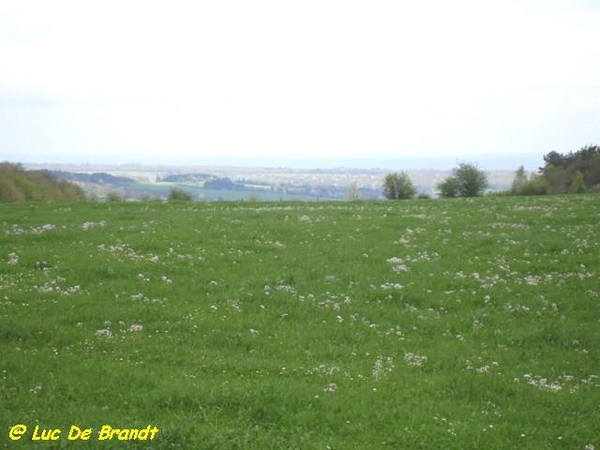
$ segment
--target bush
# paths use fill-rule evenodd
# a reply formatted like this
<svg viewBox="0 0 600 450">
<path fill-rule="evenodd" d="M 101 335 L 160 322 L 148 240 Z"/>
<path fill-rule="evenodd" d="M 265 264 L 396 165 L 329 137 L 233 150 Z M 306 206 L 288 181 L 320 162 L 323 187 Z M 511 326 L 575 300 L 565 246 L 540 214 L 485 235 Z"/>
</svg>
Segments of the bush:
<svg viewBox="0 0 600 450">
<path fill-rule="evenodd" d="M 459 196 L 458 184 L 457 180 L 453 177 L 449 177 L 436 186 L 441 197 L 448 198 L 453 198 Z"/>
<path fill-rule="evenodd" d="M 18 189 L 10 179 L 4 179 L 0 178 L 0 202 L 13 202 L 24 201 L 25 197 L 22 192 Z"/>
<path fill-rule="evenodd" d="M 439 192 L 442 197 L 470 197 L 481 196 L 484 192 L 488 185 L 487 175 L 483 171 L 479 170 L 475 164 L 465 163 L 461 163 L 457 168 L 453 169 L 453 175 L 447 178 L 437 186 Z"/>
<path fill-rule="evenodd" d="M 586 187 L 584 182 L 584 178 L 583 174 L 579 171 L 577 171 L 574 176 L 570 186 L 569 191 L 571 193 L 577 193 L 575 194 L 583 193 L 586 191 Z"/>
<path fill-rule="evenodd" d="M 523 166 L 520 166 L 516 173 L 509 192 L 510 195 L 544 195 L 548 193 L 548 187 L 545 178 L 542 176 L 533 174 L 528 176 Z"/>
<path fill-rule="evenodd" d="M 399 199 L 407 199 L 412 197 L 417 193 L 408 175 L 403 172 L 398 173 L 391 173 L 387 175 L 384 180 L 383 192 L 385 197 L 392 200 Z"/>
<path fill-rule="evenodd" d="M 191 195 L 187 192 L 180 188 L 171 188 L 170 190 L 169 197 L 169 201 L 191 201 L 192 199 Z"/>
<path fill-rule="evenodd" d="M 108 193 L 106 199 L 109 202 L 119 202 L 123 201 L 123 200 L 122 196 L 118 193 L 114 191 L 112 191 Z"/>
</svg>

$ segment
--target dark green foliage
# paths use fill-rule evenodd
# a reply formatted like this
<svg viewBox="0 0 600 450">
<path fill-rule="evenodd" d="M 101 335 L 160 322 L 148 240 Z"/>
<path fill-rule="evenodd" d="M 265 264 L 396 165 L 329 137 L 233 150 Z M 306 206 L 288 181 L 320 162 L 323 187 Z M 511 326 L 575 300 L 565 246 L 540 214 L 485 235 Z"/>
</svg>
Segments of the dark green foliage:
<svg viewBox="0 0 600 450">
<path fill-rule="evenodd" d="M 130 185 L 136 183 L 133 179 L 125 177 L 115 176 L 106 172 L 86 173 L 74 173 L 66 171 L 56 170 L 50 172 L 59 179 L 79 182 L 117 185 Z"/>
<path fill-rule="evenodd" d="M 78 186 L 72 183 L 62 180 L 58 180 L 48 171 L 43 170 L 39 171 L 26 171 L 21 165 L 8 163 L 0 163 L 0 202 L 39 201 L 55 201 L 59 200 L 76 201 L 80 201 L 85 200 L 85 195 L 82 189 Z"/>
<path fill-rule="evenodd" d="M 441 197 L 448 198 L 453 198 L 459 196 L 458 188 L 458 184 L 456 178 L 452 177 L 448 177 L 437 186 L 439 192 Z"/>
<path fill-rule="evenodd" d="M 477 168 L 477 165 L 468 163 L 461 163 L 457 168 L 453 169 L 453 174 L 437 186 L 440 196 L 445 197 L 472 197 L 481 196 L 484 192 L 488 185 L 487 175 L 482 171 Z"/>
<path fill-rule="evenodd" d="M 408 175 L 404 171 L 399 173 L 391 173 L 387 175 L 384 180 L 383 192 L 385 197 L 392 200 L 403 199 L 407 199 L 412 197 L 417 193 Z"/>
<path fill-rule="evenodd" d="M 583 193 L 586 191 L 583 174 L 579 171 L 577 171 L 574 176 L 569 189 L 571 193 Z"/>
<path fill-rule="evenodd" d="M 544 156 L 545 166 L 539 169 L 544 178 L 551 193 L 580 193 L 591 189 L 596 190 L 600 183 L 600 146 L 596 145 L 588 145 L 575 152 L 570 152 L 567 154 L 563 154 L 553 151 Z"/>
<path fill-rule="evenodd" d="M 510 195 L 543 195 L 548 193 L 548 190 L 545 179 L 541 176 L 536 174 L 528 175 L 525 171 L 524 167 L 521 165 L 515 174 L 515 178 L 511 186 Z"/>
<path fill-rule="evenodd" d="M 118 192 L 112 191 L 108 193 L 106 199 L 109 202 L 119 202 L 123 201 L 123 198 Z"/>
<path fill-rule="evenodd" d="M 208 189 L 225 190 L 242 190 L 245 188 L 243 184 L 235 183 L 231 179 L 227 178 L 214 178 L 209 180 L 204 183 L 204 188 Z"/>
<path fill-rule="evenodd" d="M 169 195 L 169 201 L 191 201 L 192 199 L 191 195 L 187 192 L 180 188 L 171 188 Z"/>
</svg>

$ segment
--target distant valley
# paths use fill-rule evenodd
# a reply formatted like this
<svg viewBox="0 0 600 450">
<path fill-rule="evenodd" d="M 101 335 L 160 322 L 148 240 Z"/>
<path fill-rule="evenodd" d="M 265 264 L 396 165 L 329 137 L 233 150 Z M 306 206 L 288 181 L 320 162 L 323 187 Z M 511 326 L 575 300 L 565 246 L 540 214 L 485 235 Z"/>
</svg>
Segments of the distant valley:
<svg viewBox="0 0 600 450">
<path fill-rule="evenodd" d="M 197 201 L 249 200 L 254 201 L 292 201 L 345 200 L 349 198 L 372 199 L 381 199 L 383 178 L 394 170 L 379 168 L 301 168 L 199 165 L 82 164 L 22 164 L 28 170 L 48 170 L 59 178 L 73 181 L 79 185 L 90 195 L 99 199 L 105 199 L 110 195 L 133 200 L 166 199 L 171 189 L 178 188 L 185 190 Z M 434 169 L 405 169 L 419 193 L 435 196 L 437 184 L 450 174 L 450 170 Z M 514 176 L 514 170 L 500 170 L 487 171 L 491 190 L 503 190 L 508 188 Z"/>
</svg>

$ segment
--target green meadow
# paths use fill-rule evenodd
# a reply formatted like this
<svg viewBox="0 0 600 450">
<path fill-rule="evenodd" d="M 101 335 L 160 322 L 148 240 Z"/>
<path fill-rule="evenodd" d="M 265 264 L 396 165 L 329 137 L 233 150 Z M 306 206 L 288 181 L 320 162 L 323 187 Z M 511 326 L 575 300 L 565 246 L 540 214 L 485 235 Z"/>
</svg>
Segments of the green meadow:
<svg viewBox="0 0 600 450">
<path fill-rule="evenodd" d="M 0 447 L 10 449 L 578 449 L 600 449 L 600 195 L 328 203 L 42 203 L 0 204 Z"/>
</svg>

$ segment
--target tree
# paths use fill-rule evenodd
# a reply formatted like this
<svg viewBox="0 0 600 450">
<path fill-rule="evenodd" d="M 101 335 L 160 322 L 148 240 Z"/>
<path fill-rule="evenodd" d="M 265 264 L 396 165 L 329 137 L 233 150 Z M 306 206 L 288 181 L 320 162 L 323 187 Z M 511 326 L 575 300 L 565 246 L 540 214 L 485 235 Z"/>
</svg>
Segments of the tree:
<svg viewBox="0 0 600 450">
<path fill-rule="evenodd" d="M 169 201 L 191 201 L 192 199 L 191 195 L 187 192 L 180 188 L 176 188 L 174 187 L 170 189 L 169 197 Z"/>
<path fill-rule="evenodd" d="M 439 192 L 441 197 L 446 198 L 452 198 L 460 196 L 458 190 L 458 185 L 457 181 L 455 177 L 449 177 L 437 185 L 437 188 Z"/>
<path fill-rule="evenodd" d="M 346 197 L 349 201 L 357 201 L 361 199 L 361 193 L 357 182 L 354 181 L 349 185 Z"/>
<path fill-rule="evenodd" d="M 390 173 L 384 178 L 383 193 L 386 198 L 391 200 L 402 199 L 407 199 L 412 197 L 417 193 L 408 175 L 404 172 L 396 173 Z"/>
<path fill-rule="evenodd" d="M 568 172 L 566 168 L 554 166 L 551 162 L 544 167 L 543 176 L 547 184 L 550 193 L 555 194 L 565 193 L 567 189 L 570 184 L 570 177 Z"/>
<path fill-rule="evenodd" d="M 117 192 L 115 191 L 111 191 L 107 194 L 106 199 L 109 202 L 119 202 L 123 201 L 123 197 Z"/>
<path fill-rule="evenodd" d="M 579 171 L 577 171 L 574 176 L 569 189 L 571 193 L 583 193 L 586 191 L 583 174 Z"/>
<path fill-rule="evenodd" d="M 528 176 L 523 165 L 521 165 L 517 170 L 515 174 L 515 178 L 512 183 L 511 188 L 511 194 L 516 195 L 521 195 L 524 187 L 528 181 Z"/>
<path fill-rule="evenodd" d="M 543 195 L 548 193 L 545 179 L 541 176 L 534 174 L 530 176 L 525 172 L 524 166 L 520 166 L 515 174 L 515 178 L 512 183 L 510 193 L 512 195 Z"/>
<path fill-rule="evenodd" d="M 540 168 L 540 172 L 544 178 L 551 193 L 580 192 L 597 187 L 600 183 L 600 146 L 596 145 L 588 145 L 575 152 L 571 152 L 564 154 L 553 151 L 544 156 L 545 167 Z M 577 175 L 579 172 L 581 176 Z"/>
<path fill-rule="evenodd" d="M 477 165 L 469 163 L 461 163 L 457 168 L 453 169 L 452 176 L 448 177 L 437 186 L 439 192 L 442 197 L 472 197 L 479 196 L 483 194 L 488 185 L 488 179 L 485 173 L 477 168 Z"/>
</svg>

